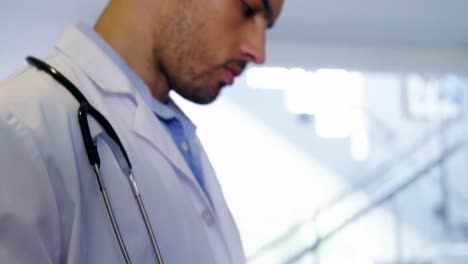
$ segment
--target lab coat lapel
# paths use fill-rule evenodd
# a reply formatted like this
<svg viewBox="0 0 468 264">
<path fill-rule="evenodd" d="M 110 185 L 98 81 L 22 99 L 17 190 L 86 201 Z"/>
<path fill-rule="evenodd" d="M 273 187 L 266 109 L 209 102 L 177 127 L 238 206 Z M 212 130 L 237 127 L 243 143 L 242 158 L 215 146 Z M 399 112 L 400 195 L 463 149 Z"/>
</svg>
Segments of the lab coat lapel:
<svg viewBox="0 0 468 264">
<path fill-rule="evenodd" d="M 133 131 L 168 159 L 175 168 L 186 177 L 199 192 L 203 193 L 190 168 L 175 144 L 171 136 L 162 125 L 154 114 L 144 102 L 142 98 L 138 96 L 136 91 L 132 84 L 125 74 L 98 46 L 76 27 L 73 27 L 66 30 L 56 46 L 60 50 L 73 60 L 73 62 L 78 64 L 80 69 L 86 72 L 87 76 L 97 85 L 103 97 L 118 97 L 124 95 L 128 96 L 135 102 L 136 107 L 131 124 L 133 124 Z M 81 54 L 80 50 L 87 50 Z M 82 56 L 86 54 L 89 56 Z"/>
<path fill-rule="evenodd" d="M 198 185 L 192 172 L 187 163 L 174 143 L 171 136 L 157 119 L 154 113 L 142 102 L 140 102 L 136 110 L 133 126 L 133 129 L 136 134 L 149 143 L 171 162 L 171 164 L 189 179 L 193 184 Z M 153 119 L 156 122 L 148 122 Z"/>
<path fill-rule="evenodd" d="M 152 111 L 143 103 L 140 104 L 136 111 L 134 122 L 134 132 L 149 143 L 159 151 L 162 155 L 166 157 L 173 166 L 185 179 L 184 181 L 188 181 L 198 193 L 200 198 L 202 199 L 206 207 L 213 208 L 206 195 L 200 186 L 186 160 L 185 160 L 173 139 L 167 130 L 163 126 Z M 156 122 L 148 122 L 149 119 L 154 119 Z"/>
<path fill-rule="evenodd" d="M 133 128 L 135 133 L 144 140 L 151 144 L 155 148 L 164 156 L 166 157 L 173 166 L 192 186 L 197 191 L 207 207 L 212 208 L 212 206 L 204 192 L 200 186 L 188 164 L 183 157 L 171 136 L 147 105 L 142 102 L 142 99 L 136 110 Z M 150 122 L 147 120 L 154 120 L 154 122 Z"/>
</svg>

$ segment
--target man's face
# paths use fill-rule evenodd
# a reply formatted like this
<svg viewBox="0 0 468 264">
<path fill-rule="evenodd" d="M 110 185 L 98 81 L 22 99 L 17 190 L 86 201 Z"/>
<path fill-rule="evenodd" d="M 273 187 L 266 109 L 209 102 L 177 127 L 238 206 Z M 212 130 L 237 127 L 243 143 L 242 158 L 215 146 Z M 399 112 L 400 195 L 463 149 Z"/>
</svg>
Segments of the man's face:
<svg viewBox="0 0 468 264">
<path fill-rule="evenodd" d="M 236 76 L 240 75 L 248 62 L 263 63 L 265 59 L 265 36 L 267 28 L 272 26 L 281 11 L 283 0 L 170 0 L 172 6 L 168 12 L 169 22 L 164 25 L 159 25 L 154 33 L 154 43 L 158 43 L 153 49 L 155 68 L 161 71 L 167 79 L 169 87 L 185 98 L 196 103 L 205 104 L 212 102 L 217 96 L 223 86 L 232 84 Z"/>
</svg>

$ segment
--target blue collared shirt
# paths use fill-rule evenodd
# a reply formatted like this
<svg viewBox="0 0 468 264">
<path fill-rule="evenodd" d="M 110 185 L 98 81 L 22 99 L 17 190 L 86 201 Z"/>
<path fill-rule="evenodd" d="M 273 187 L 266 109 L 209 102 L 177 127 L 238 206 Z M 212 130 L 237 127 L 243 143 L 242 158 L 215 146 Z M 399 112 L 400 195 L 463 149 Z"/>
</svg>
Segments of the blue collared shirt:
<svg viewBox="0 0 468 264">
<path fill-rule="evenodd" d="M 105 54 L 111 58 L 126 75 L 132 84 L 145 102 L 152 110 L 171 135 L 182 155 L 190 167 L 198 182 L 209 199 L 204 183 L 201 165 L 201 151 L 197 146 L 196 126 L 190 121 L 173 101 L 170 97 L 163 104 L 153 97 L 148 87 L 140 77 L 133 71 L 119 54 L 91 27 L 80 23 L 77 28 L 100 47 Z"/>
</svg>

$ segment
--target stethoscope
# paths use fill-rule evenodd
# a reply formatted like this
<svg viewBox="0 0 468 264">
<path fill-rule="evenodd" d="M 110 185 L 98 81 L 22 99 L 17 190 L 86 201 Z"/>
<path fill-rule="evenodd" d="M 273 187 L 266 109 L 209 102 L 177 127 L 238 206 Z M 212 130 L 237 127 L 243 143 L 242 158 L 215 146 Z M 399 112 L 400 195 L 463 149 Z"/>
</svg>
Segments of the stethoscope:
<svg viewBox="0 0 468 264">
<path fill-rule="evenodd" d="M 155 255 L 156 263 L 163 264 L 162 257 L 154 233 L 141 197 L 139 189 L 132 172 L 132 166 L 125 150 L 118 136 L 106 118 L 98 111 L 93 107 L 75 85 L 57 70 L 53 67 L 38 59 L 33 57 L 26 57 L 28 63 L 49 74 L 54 79 L 66 88 L 75 98 L 79 102 L 78 117 L 79 124 L 88 158 L 91 165 L 97 178 L 99 188 L 102 194 L 106 209 L 112 225 L 118 243 L 126 263 L 132 263 L 130 258 L 117 223 L 114 214 L 105 186 L 103 184 L 100 172 L 100 158 L 97 147 L 91 134 L 88 122 L 88 115 L 92 116 L 107 134 L 108 143 L 117 147 L 112 148 L 120 167 L 128 178 L 139 207 L 140 212 L 144 221 L 148 234 L 150 238 Z M 114 151 L 116 149 L 119 151 Z"/>
</svg>

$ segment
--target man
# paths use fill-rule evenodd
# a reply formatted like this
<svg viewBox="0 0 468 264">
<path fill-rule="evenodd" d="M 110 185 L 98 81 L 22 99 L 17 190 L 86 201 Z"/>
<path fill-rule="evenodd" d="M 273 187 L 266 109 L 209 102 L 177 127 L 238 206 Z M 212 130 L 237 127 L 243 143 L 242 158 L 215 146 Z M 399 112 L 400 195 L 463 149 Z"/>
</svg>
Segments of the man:
<svg viewBox="0 0 468 264">
<path fill-rule="evenodd" d="M 112 125 L 128 155 L 155 238 L 164 263 L 244 263 L 245 259 L 238 233 L 211 166 L 195 134 L 195 127 L 167 95 L 173 90 L 188 100 L 201 104 L 210 103 L 216 98 L 223 86 L 232 84 L 235 77 L 242 72 L 247 63 L 262 63 L 265 59 L 265 30 L 274 24 L 282 8 L 283 0 L 111 0 L 93 29 L 82 25 L 65 30 L 54 51 L 45 61 L 71 81 L 87 99 Z M 124 263 L 125 254 L 118 240 L 85 148 L 77 115 L 79 104 L 65 88 L 44 71 L 30 66 L 19 71 L 0 85 L 0 263 Z M 127 263 L 157 263 L 157 253 L 126 174 L 121 169 L 119 157 L 103 129 L 93 117 L 88 117 L 92 140 L 96 144 L 100 157 L 99 171 L 128 255 Z"/>
</svg>

